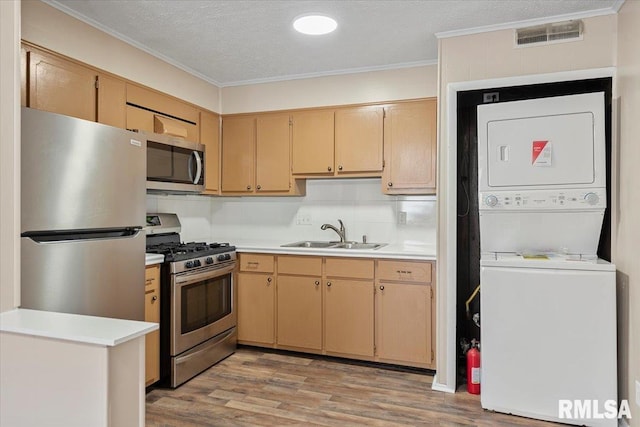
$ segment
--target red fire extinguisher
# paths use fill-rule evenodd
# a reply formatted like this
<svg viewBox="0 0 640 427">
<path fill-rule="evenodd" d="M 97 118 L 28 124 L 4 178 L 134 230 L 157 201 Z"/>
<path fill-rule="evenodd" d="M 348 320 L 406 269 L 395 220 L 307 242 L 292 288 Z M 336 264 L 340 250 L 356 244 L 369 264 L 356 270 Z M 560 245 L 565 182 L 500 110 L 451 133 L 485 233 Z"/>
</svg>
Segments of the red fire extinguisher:
<svg viewBox="0 0 640 427">
<path fill-rule="evenodd" d="M 479 344 L 476 340 L 472 340 L 472 344 L 470 348 L 467 353 L 467 389 L 470 394 L 480 394 L 480 384 L 481 380 L 480 376 L 481 357 L 480 352 L 478 349 L 478 344 Z"/>
</svg>

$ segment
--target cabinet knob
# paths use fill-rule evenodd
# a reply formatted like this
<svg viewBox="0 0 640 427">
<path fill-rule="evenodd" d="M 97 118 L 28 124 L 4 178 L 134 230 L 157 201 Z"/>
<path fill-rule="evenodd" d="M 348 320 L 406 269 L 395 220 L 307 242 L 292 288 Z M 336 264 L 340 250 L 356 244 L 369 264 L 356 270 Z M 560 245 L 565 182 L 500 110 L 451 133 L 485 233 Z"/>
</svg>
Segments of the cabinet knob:
<svg viewBox="0 0 640 427">
<path fill-rule="evenodd" d="M 315 284 L 317 287 L 320 283 L 321 282 L 316 280 L 315 283 Z"/>
<path fill-rule="evenodd" d="M 388 184 L 388 187 L 392 187 L 393 185 L 393 183 L 392 182 L 388 182 L 387 186 Z"/>
<path fill-rule="evenodd" d="M 331 287 L 331 282 L 327 282 L 327 287 Z"/>
<path fill-rule="evenodd" d="M 257 185 L 256 189 L 259 190 L 261 189 L 261 185 Z"/>
<path fill-rule="evenodd" d="M 327 169 L 330 173 L 332 171 L 332 167 L 330 166 L 329 165 Z"/>
<path fill-rule="evenodd" d="M 252 186 L 251 188 L 251 185 L 247 185 L 246 189 L 249 190 L 251 190 Z"/>
<path fill-rule="evenodd" d="M 338 168 L 339 170 L 343 170 L 343 166 L 341 165 L 339 165 Z"/>
<path fill-rule="evenodd" d="M 154 302 L 158 299 L 157 295 L 154 295 L 151 299 L 152 302 Z"/>
<path fill-rule="evenodd" d="M 270 277 L 268 277 L 267 280 L 268 283 L 271 283 L 272 282 L 272 278 Z"/>
<path fill-rule="evenodd" d="M 381 291 L 384 290 L 384 286 L 382 284 L 379 288 Z"/>
</svg>

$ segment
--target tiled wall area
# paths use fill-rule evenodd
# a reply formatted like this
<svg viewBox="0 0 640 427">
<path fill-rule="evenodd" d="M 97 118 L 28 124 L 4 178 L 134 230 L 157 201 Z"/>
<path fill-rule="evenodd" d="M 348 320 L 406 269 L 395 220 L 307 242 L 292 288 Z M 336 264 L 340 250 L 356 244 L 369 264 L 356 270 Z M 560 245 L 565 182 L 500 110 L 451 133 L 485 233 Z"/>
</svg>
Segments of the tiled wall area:
<svg viewBox="0 0 640 427">
<path fill-rule="evenodd" d="M 216 197 L 169 195 L 147 195 L 147 212 L 176 212 L 183 225 L 182 240 L 233 241 L 248 240 L 256 241 L 267 240 L 284 243 L 302 240 L 334 240 L 339 236 L 330 230 L 321 230 L 320 226 L 326 222 L 338 226 L 337 219 L 342 219 L 346 227 L 348 240 L 361 241 L 364 234 L 369 242 L 386 243 L 435 244 L 436 214 L 436 201 L 434 196 L 388 196 L 381 194 L 380 179 L 343 179 L 339 180 L 308 180 L 306 197 Z"/>
</svg>

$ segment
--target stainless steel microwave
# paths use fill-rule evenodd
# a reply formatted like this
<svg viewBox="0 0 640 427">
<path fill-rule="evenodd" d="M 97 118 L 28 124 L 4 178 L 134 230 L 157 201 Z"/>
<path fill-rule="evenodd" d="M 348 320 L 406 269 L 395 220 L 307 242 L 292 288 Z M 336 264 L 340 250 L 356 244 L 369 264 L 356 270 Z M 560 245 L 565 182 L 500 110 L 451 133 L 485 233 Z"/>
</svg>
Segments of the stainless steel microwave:
<svg viewBox="0 0 640 427">
<path fill-rule="evenodd" d="M 146 134 L 147 138 L 147 190 L 175 192 L 200 192 L 204 191 L 205 164 L 204 160 L 205 146 L 201 144 L 187 141 L 166 135 L 154 134 Z"/>
</svg>

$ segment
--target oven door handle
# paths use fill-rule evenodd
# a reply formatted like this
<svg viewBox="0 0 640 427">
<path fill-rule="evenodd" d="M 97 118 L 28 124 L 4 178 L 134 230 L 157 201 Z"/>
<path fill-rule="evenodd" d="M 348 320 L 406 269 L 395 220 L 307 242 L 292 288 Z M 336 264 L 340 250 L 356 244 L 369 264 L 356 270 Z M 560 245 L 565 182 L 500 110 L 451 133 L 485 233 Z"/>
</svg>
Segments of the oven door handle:
<svg viewBox="0 0 640 427">
<path fill-rule="evenodd" d="M 209 270 L 202 272 L 196 272 L 183 275 L 175 275 L 175 284 L 181 286 L 199 282 L 208 279 L 222 276 L 229 273 L 233 272 L 235 268 L 235 262 L 223 268 Z"/>
</svg>

